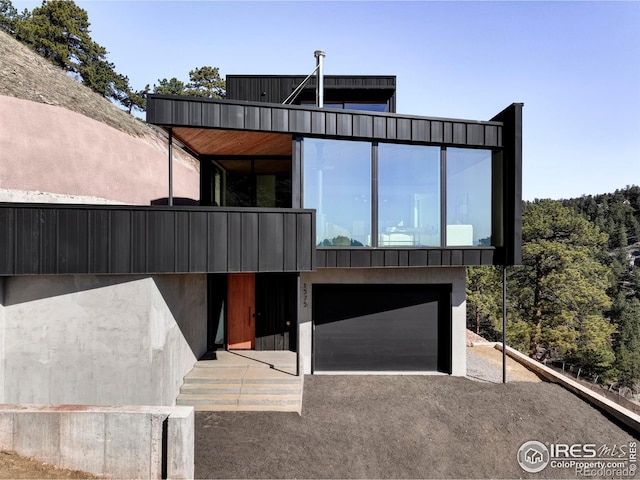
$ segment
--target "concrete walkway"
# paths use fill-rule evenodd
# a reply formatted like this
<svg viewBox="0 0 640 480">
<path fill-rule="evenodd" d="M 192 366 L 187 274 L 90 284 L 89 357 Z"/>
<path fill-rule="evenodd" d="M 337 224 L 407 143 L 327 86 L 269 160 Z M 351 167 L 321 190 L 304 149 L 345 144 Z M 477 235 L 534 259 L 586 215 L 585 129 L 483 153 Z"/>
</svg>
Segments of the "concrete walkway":
<svg viewBox="0 0 640 480">
<path fill-rule="evenodd" d="M 191 405 L 198 411 L 273 411 L 300 412 L 302 406 L 303 384 L 303 376 L 297 376 L 296 357 L 295 352 L 283 351 L 261 351 L 240 350 L 236 351 L 216 351 L 212 359 L 200 360 L 191 372 L 186 376 L 176 405 Z"/>
</svg>

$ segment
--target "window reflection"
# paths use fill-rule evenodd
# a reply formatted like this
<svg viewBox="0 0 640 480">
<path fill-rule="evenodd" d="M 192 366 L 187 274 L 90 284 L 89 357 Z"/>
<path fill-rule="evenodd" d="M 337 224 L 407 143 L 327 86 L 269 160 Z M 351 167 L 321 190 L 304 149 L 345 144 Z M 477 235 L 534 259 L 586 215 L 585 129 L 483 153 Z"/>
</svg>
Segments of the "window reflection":
<svg viewBox="0 0 640 480">
<path fill-rule="evenodd" d="M 318 246 L 371 246 L 371 144 L 367 142 L 328 140 L 306 138 L 303 143 L 304 167 L 304 207 L 316 209 L 317 222 L 316 233 Z"/>
<path fill-rule="evenodd" d="M 441 246 L 440 230 L 440 147 L 388 144 L 379 144 L 378 155 L 379 162 L 378 241 L 379 246 Z"/>
<path fill-rule="evenodd" d="M 491 246 L 491 162 L 492 152 L 488 150 L 467 149 L 459 148 L 447 148 L 447 155 L 447 236 L 447 246 Z"/>
</svg>

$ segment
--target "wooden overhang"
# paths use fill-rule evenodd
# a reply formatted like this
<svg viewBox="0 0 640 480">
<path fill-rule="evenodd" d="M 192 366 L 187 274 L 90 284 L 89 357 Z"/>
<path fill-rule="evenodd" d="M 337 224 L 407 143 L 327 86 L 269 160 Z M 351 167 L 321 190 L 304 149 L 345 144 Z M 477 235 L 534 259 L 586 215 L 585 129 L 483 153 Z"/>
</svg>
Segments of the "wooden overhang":
<svg viewBox="0 0 640 480">
<path fill-rule="evenodd" d="M 281 155 L 286 149 L 286 142 L 291 154 L 291 141 L 293 137 L 306 136 L 391 142 L 485 148 L 502 148 L 502 121 L 481 121 L 411 116 L 392 113 L 321 109 L 316 107 L 285 105 L 178 96 L 149 95 L 147 102 L 147 122 L 165 128 L 171 128 L 175 138 L 197 155 L 253 154 L 252 149 L 258 150 L 260 155 Z"/>
</svg>

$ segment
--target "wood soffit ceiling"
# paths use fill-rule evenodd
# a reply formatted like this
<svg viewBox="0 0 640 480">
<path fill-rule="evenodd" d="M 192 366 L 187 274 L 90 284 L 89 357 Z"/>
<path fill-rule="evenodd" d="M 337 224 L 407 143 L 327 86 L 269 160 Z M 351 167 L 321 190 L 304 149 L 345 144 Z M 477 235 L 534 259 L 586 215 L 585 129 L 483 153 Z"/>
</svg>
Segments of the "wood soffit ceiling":
<svg viewBox="0 0 640 480">
<path fill-rule="evenodd" d="M 292 134 L 254 132 L 210 129 L 173 127 L 173 134 L 176 139 L 194 152 L 200 155 L 247 155 L 264 156 L 277 155 L 290 156 L 292 152 Z"/>
</svg>

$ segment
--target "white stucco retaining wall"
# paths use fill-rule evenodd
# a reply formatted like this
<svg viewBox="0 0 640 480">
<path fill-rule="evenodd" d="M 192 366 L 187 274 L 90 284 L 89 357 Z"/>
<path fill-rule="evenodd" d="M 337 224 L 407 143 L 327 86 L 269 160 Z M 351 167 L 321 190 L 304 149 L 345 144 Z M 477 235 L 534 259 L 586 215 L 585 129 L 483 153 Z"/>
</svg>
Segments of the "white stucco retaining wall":
<svg viewBox="0 0 640 480">
<path fill-rule="evenodd" d="M 312 284 L 336 284 L 343 283 L 366 284 L 452 284 L 452 340 L 451 349 L 452 357 L 451 361 L 452 375 L 457 376 L 466 376 L 466 269 L 462 267 L 434 267 L 426 268 L 342 269 L 320 269 L 315 272 L 304 272 L 300 274 L 300 282 L 299 337 L 299 348 L 300 354 L 303 359 L 305 375 L 311 373 L 313 327 L 312 318 Z"/>
<path fill-rule="evenodd" d="M 206 274 L 190 275 L 124 276 L 30 276 L 5 278 L 0 320 L 0 403 L 115 405 L 174 405 L 184 376 L 206 350 Z"/>
</svg>

